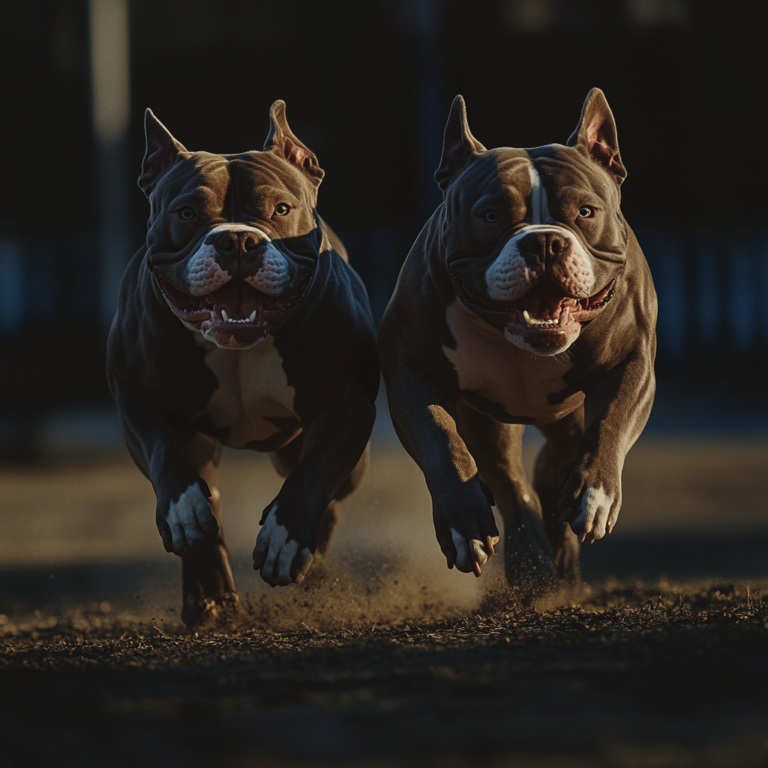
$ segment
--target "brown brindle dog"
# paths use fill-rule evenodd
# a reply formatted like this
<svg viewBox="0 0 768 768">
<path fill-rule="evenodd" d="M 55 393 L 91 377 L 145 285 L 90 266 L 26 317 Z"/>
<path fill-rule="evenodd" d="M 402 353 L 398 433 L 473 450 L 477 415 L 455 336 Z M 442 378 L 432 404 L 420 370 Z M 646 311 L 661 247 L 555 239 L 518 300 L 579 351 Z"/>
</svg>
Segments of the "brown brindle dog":
<svg viewBox="0 0 768 768">
<path fill-rule="evenodd" d="M 602 92 L 594 88 L 586 99 L 578 126 L 566 145 L 553 144 L 533 149 L 485 149 L 469 132 L 463 98 L 455 98 L 445 131 L 442 162 L 435 176 L 445 198 L 418 237 L 406 261 L 380 329 L 379 348 L 393 422 L 406 449 L 423 471 L 431 494 L 436 535 L 449 566 L 478 575 L 499 538 L 490 505 L 497 503 L 505 526 L 505 573 L 510 584 L 529 596 L 556 581 L 567 582 L 578 579 L 578 540 L 594 542 L 613 530 L 621 505 L 621 475 L 625 457 L 649 418 L 654 392 L 656 298 L 648 266 L 636 239 L 620 212 L 620 185 L 627 175 L 619 153 L 614 119 Z M 547 440 L 536 461 L 533 491 L 522 470 L 521 450 L 522 425 L 535 425 Z"/>
<path fill-rule="evenodd" d="M 316 554 L 325 554 L 338 519 L 338 503 L 360 483 L 367 461 L 367 445 L 374 419 L 379 379 L 374 326 L 364 285 L 348 264 L 343 245 L 317 213 L 317 191 L 324 174 L 315 156 L 289 129 L 282 100 L 272 106 L 269 135 L 263 150 L 226 155 L 187 151 L 148 110 L 145 123 L 147 147 L 139 183 L 151 203 L 147 243 L 131 260 L 121 285 L 118 309 L 108 341 L 108 374 L 126 444 L 139 469 L 152 481 L 157 497 L 156 524 L 165 549 L 182 557 L 183 619 L 192 629 L 225 618 L 239 607 L 223 533 L 218 484 L 218 465 L 222 446 L 268 452 L 278 472 L 286 478 L 276 498 L 263 510 L 252 565 L 271 586 L 302 582 Z"/>
</svg>

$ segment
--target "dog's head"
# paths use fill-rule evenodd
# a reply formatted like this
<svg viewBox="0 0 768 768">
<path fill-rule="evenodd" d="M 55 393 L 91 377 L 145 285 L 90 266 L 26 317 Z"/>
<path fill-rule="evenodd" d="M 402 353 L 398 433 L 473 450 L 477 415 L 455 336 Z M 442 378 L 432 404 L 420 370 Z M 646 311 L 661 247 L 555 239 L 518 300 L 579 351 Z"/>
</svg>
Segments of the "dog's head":
<svg viewBox="0 0 768 768">
<path fill-rule="evenodd" d="M 223 348 L 249 348 L 283 325 L 302 300 L 310 285 L 323 241 L 315 210 L 318 187 L 324 175 L 314 154 L 292 134 L 285 117 L 285 104 L 280 100 L 271 107 L 271 127 L 263 150 L 227 155 L 187 151 L 148 109 L 145 116 L 146 148 L 139 185 L 150 200 L 151 211 L 148 228 L 148 264 L 169 307 L 186 326 Z"/>
<path fill-rule="evenodd" d="M 442 162 L 435 176 L 445 195 L 442 237 L 447 267 L 459 298 L 472 312 L 502 331 L 510 343 L 539 355 L 554 355 L 565 351 L 580 335 L 582 324 L 595 318 L 613 299 L 626 258 L 627 232 L 621 213 L 619 187 L 626 175 L 619 152 L 614 119 L 603 93 L 595 88 L 587 96 L 578 126 L 565 145 L 554 144 L 528 150 L 505 148 L 487 150 L 470 134 L 464 102 L 460 95 L 454 100 L 445 133 Z"/>
</svg>

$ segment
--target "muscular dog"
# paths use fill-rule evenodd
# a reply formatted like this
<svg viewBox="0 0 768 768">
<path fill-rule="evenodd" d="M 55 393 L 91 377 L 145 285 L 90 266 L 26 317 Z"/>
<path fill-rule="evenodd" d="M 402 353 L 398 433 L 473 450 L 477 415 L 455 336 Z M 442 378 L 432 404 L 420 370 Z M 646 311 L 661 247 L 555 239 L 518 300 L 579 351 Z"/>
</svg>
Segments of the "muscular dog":
<svg viewBox="0 0 768 768">
<path fill-rule="evenodd" d="M 627 174 L 620 156 L 614 119 L 602 92 L 593 88 L 585 101 L 578 126 L 566 145 L 552 144 L 532 149 L 486 149 L 470 134 L 463 98 L 455 98 L 445 131 L 442 161 L 435 177 L 445 197 L 418 237 L 406 261 L 380 330 L 379 349 L 392 415 L 400 440 L 424 473 L 432 497 L 435 534 L 449 566 L 478 575 L 500 539 L 491 508 L 495 500 L 504 523 L 505 574 L 510 583 L 529 595 L 554 581 L 568 582 L 578 579 L 578 541 L 597 541 L 614 528 L 621 504 L 621 475 L 625 457 L 647 422 L 654 395 L 656 297 L 646 260 L 620 209 L 620 186 Z M 521 468 L 521 425 L 535 425 L 547 440 L 537 458 L 532 489 Z"/>
<path fill-rule="evenodd" d="M 222 445 L 269 452 L 276 468 L 286 478 L 278 495 L 264 510 L 252 565 L 271 586 L 303 581 L 315 553 L 325 554 L 337 520 L 337 502 L 355 488 L 364 473 L 379 378 L 374 327 L 364 286 L 348 264 L 342 243 L 316 213 L 317 189 L 324 175 L 314 154 L 292 134 L 285 117 L 285 104 L 278 100 L 271 109 L 271 128 L 263 151 L 224 155 L 187 151 L 147 109 L 145 121 L 146 151 L 139 183 L 151 205 L 147 243 L 132 259 L 124 277 L 108 345 L 108 375 L 127 446 L 136 464 L 151 481 L 157 497 L 156 522 L 166 550 L 182 557 L 184 622 L 193 628 L 237 610 L 238 602 L 223 534 L 217 471 Z"/>
</svg>

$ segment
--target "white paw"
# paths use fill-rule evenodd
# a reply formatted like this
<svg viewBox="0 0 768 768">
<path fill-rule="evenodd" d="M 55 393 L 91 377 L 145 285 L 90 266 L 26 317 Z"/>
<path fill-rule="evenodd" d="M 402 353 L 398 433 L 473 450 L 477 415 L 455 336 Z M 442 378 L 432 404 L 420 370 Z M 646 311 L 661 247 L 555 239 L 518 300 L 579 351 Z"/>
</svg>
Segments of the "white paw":
<svg viewBox="0 0 768 768">
<path fill-rule="evenodd" d="M 614 504 L 615 495 L 606 493 L 602 487 L 598 488 L 588 487 L 582 495 L 577 516 L 570 524 L 572 531 L 580 536 L 581 540 L 593 542 L 605 536 L 606 532 L 610 532 L 615 522 L 615 515 L 611 516 L 611 512 Z"/>
<path fill-rule="evenodd" d="M 171 503 L 165 519 L 171 534 L 171 550 L 177 554 L 186 554 L 193 548 L 206 540 L 206 533 L 210 534 L 219 528 L 205 495 L 197 483 L 191 485 L 182 493 L 177 501 Z"/>
<path fill-rule="evenodd" d="M 255 569 L 261 571 L 261 578 L 272 586 L 285 586 L 294 581 L 302 581 L 313 560 L 313 553 L 307 548 L 299 549 L 299 543 L 294 539 L 289 539 L 289 531 L 277 522 L 277 502 L 274 502 L 258 535 L 253 555 Z"/>
<path fill-rule="evenodd" d="M 467 573 L 472 573 L 475 567 L 473 563 L 477 562 L 481 566 L 487 562 L 488 556 L 481 541 L 477 539 L 468 540 L 455 528 L 450 529 L 453 542 L 456 549 L 456 566 L 458 570 Z"/>
</svg>

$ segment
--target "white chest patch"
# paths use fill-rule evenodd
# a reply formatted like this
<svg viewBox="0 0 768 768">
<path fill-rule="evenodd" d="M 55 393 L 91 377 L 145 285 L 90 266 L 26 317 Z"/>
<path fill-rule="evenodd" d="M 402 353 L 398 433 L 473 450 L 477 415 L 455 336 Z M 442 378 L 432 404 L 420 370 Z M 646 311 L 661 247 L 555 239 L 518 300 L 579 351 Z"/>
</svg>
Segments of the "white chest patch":
<svg viewBox="0 0 768 768">
<path fill-rule="evenodd" d="M 217 347 L 198 335 L 195 341 L 206 349 L 205 362 L 217 378 L 218 386 L 206 407 L 196 417 L 209 416 L 217 428 L 230 428 L 230 436 L 226 443 L 229 447 L 242 447 L 252 441 L 265 440 L 279 431 L 278 427 L 267 419 L 296 417 L 294 411 L 295 389 L 288 384 L 281 357 L 271 335 L 252 348 L 243 350 L 228 350 Z"/>
<path fill-rule="evenodd" d="M 518 348 L 504 338 L 502 332 L 489 326 L 472 313 L 456 298 L 446 309 L 446 319 L 457 348 L 443 347 L 444 353 L 455 369 L 462 392 L 472 392 L 501 405 L 509 416 L 541 423 L 551 423 L 573 411 L 583 400 L 583 393 L 575 393 L 561 403 L 551 404 L 546 397 L 567 388 L 563 378 L 572 365 L 569 361 L 547 357 L 535 356 Z"/>
</svg>

